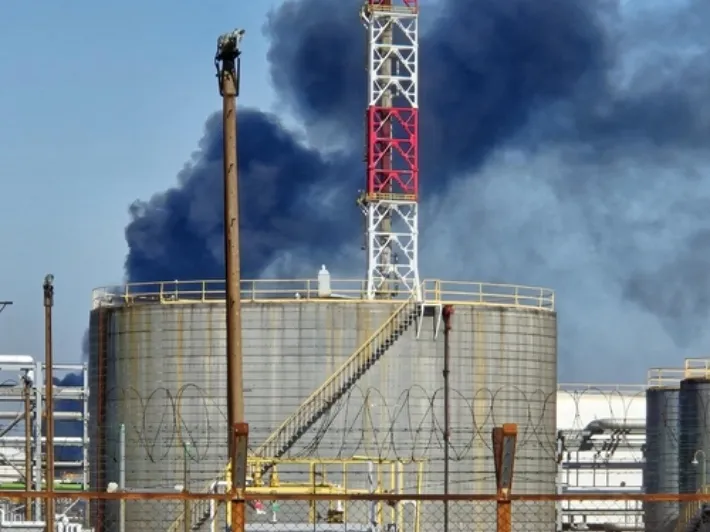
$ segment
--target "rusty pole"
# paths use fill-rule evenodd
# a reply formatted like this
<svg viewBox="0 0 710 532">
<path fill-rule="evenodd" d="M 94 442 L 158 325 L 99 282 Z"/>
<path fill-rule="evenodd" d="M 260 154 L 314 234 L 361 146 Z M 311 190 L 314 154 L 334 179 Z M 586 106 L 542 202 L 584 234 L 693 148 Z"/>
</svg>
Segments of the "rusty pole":
<svg viewBox="0 0 710 532">
<path fill-rule="evenodd" d="M 43 286 L 45 317 L 45 404 L 46 428 L 45 433 L 46 441 L 45 445 L 46 455 L 46 471 L 45 476 L 46 490 L 48 494 L 45 507 L 47 531 L 54 531 L 54 501 L 53 497 L 54 483 L 54 431 L 53 370 L 52 317 L 52 309 L 54 302 L 54 276 L 48 273 L 44 280 Z"/>
<path fill-rule="evenodd" d="M 25 376 L 23 380 L 23 386 L 25 434 L 25 489 L 26 493 L 25 508 L 26 519 L 32 521 L 32 507 L 33 501 L 30 495 L 33 488 L 32 465 L 32 429 L 31 402 L 32 384 L 29 377 Z M 41 487 L 36 488 L 41 489 Z"/>
<path fill-rule="evenodd" d="M 450 440 L 451 436 L 450 419 L 450 332 L 452 328 L 452 318 L 455 308 L 451 305 L 445 305 L 443 308 L 444 330 L 444 367 L 443 371 L 444 389 L 444 497 L 444 532 L 448 532 L 449 518 L 449 509 L 448 500 L 450 480 L 449 461 Z"/>
<path fill-rule="evenodd" d="M 239 211 L 237 149 L 236 99 L 239 91 L 239 69 L 240 45 L 244 30 L 236 30 L 219 37 L 215 59 L 220 93 L 223 99 L 224 214 L 226 287 L 227 336 L 227 373 L 228 445 L 231 464 L 231 532 L 243 532 L 245 508 L 243 497 L 244 486 L 240 486 L 240 468 L 237 440 L 237 431 L 241 439 L 244 430 L 243 369 L 241 334 Z"/>
<path fill-rule="evenodd" d="M 497 490 L 496 494 L 497 518 L 497 532 L 512 532 L 512 517 L 511 498 L 517 438 L 517 424 L 505 424 L 492 430 L 492 438 Z"/>
</svg>

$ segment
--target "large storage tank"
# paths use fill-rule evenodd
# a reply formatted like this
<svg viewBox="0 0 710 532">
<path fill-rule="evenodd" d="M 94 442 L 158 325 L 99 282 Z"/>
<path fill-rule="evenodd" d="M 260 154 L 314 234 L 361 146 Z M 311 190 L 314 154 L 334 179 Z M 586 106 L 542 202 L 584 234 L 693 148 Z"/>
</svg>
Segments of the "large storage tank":
<svg viewBox="0 0 710 532">
<path fill-rule="evenodd" d="M 679 401 L 680 415 L 680 437 L 678 466 L 680 478 L 679 483 L 680 493 L 694 493 L 707 484 L 708 458 L 710 458 L 710 379 L 704 378 L 688 378 L 681 382 Z"/>
<path fill-rule="evenodd" d="M 679 458 L 679 426 L 680 418 L 679 399 L 680 389 L 677 384 L 672 386 L 652 386 L 646 390 L 646 445 L 644 475 L 644 486 L 646 494 L 673 494 L 679 492 L 678 462 Z M 679 514 L 679 502 L 655 502 L 644 504 L 645 528 L 647 532 L 657 532 L 673 525 Z"/>
<path fill-rule="evenodd" d="M 375 458 L 427 460 L 423 493 L 443 492 L 443 328 L 439 320 L 442 300 L 455 304 L 454 326 L 451 336 L 451 456 L 450 493 L 495 493 L 490 430 L 499 423 L 519 423 L 514 492 L 554 494 L 556 470 L 556 319 L 550 291 L 527 292 L 521 287 L 502 288 L 470 283 L 449 292 L 438 283 L 436 292 L 428 292 L 424 316 L 419 317 L 343 399 L 292 448 L 291 455 L 327 457 L 367 456 Z M 123 289 L 121 297 L 97 298 L 91 318 L 91 357 L 90 361 L 93 486 L 101 490 L 118 478 L 119 426 L 126 426 L 126 486 L 134 489 L 169 488 L 186 483 L 199 492 L 222 470 L 226 461 L 225 317 L 222 297 L 201 286 L 191 293 L 174 285 Z M 257 283 L 243 290 L 243 345 L 246 418 L 250 425 L 250 447 L 255 448 L 274 430 L 403 303 L 338 298 L 317 299 L 313 289 L 303 285 L 271 292 Z M 127 530 L 170 525 L 183 509 L 159 503 L 129 503 Z M 555 521 L 554 503 L 535 503 L 535 508 L 514 509 L 514 520 L 530 532 L 550 530 Z M 493 505 L 477 503 L 474 508 L 451 507 L 451 522 L 465 524 L 469 530 L 488 530 L 496 518 Z M 423 514 L 433 524 L 441 524 L 442 508 L 433 502 Z M 97 519 L 115 520 L 112 507 L 96 508 Z M 417 484 L 413 479 L 404 479 L 404 487 L 413 492 Z"/>
</svg>

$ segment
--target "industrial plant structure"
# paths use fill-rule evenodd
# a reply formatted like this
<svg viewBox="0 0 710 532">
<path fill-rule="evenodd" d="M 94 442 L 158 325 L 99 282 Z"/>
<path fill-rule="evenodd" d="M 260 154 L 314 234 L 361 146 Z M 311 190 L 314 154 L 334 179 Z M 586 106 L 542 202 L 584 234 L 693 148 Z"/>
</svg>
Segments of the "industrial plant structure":
<svg viewBox="0 0 710 532">
<path fill-rule="evenodd" d="M 253 282 L 243 284 L 243 321 L 244 377 L 247 384 L 245 404 L 254 456 L 270 460 L 298 457 L 369 460 L 424 464 L 424 479 L 417 479 L 415 466 L 396 488 L 403 493 L 443 491 L 443 363 L 442 304 L 455 305 L 455 330 L 451 335 L 451 472 L 449 480 L 451 493 L 493 493 L 495 486 L 490 441 L 491 427 L 502 421 L 518 423 L 522 434 L 517 453 L 516 493 L 555 493 L 556 318 L 550 291 L 469 283 L 423 282 L 423 303 L 405 299 L 370 300 L 363 297 L 364 283 L 321 281 Z M 118 479 L 118 447 L 120 426 L 126 430 L 125 486 L 135 489 L 170 489 L 187 481 L 191 490 L 203 491 L 222 476 L 226 461 L 224 322 L 223 290 L 217 286 L 199 282 L 125 286 L 119 295 L 115 290 L 97 292 L 92 316 L 90 369 L 92 434 L 92 485 L 102 490 Z M 143 503 L 126 513 L 131 529 L 162 514 L 167 527 L 179 516 L 174 509 Z M 346 489 L 368 489 L 366 464 L 350 474 Z M 309 470 L 288 471 L 281 467 L 281 481 L 307 482 Z M 545 522 L 528 530 L 548 530 L 555 520 L 552 504 Z M 197 524 L 206 512 L 195 509 L 191 515 Z M 493 515 L 481 508 L 470 516 Z"/>
<path fill-rule="evenodd" d="M 557 428 L 559 463 L 558 492 L 570 498 L 559 505 L 557 530 L 616 530 L 637 531 L 643 528 L 644 514 L 641 504 L 635 501 L 584 501 L 571 499 L 577 494 L 586 495 L 617 493 L 641 494 L 644 490 L 643 477 L 644 465 L 646 402 L 645 385 L 577 384 L 560 384 L 557 399 Z"/>
<path fill-rule="evenodd" d="M 0 355 L 0 402 L 3 406 L 0 416 L 3 422 L 0 432 L 0 491 L 18 492 L 14 499 L 0 501 L 0 528 L 26 526 L 25 530 L 43 530 L 44 506 L 40 498 L 26 497 L 26 489 L 38 490 L 46 486 L 44 464 L 46 452 L 45 419 L 46 390 L 44 385 L 45 365 L 29 355 Z M 89 395 L 86 365 L 54 365 L 53 376 L 61 382 L 53 390 L 56 408 L 54 415 L 58 435 L 54 439 L 55 453 L 59 459 L 55 463 L 57 477 L 53 480 L 57 492 L 79 492 L 87 489 L 89 472 L 88 453 L 88 403 Z M 57 515 L 73 522 L 71 531 L 80 532 L 87 523 L 88 516 L 83 502 L 61 501 L 56 510 Z M 71 384 L 66 384 L 64 378 L 67 373 L 75 374 Z"/>
<path fill-rule="evenodd" d="M 420 279 L 418 261 L 419 148 L 418 143 L 418 6 L 416 0 L 367 0 L 360 14 L 368 35 L 368 98 L 366 116 L 366 180 L 358 201 L 365 217 L 366 268 L 363 282 L 333 280 L 325 267 L 312 281 L 241 281 L 241 331 L 246 417 L 252 451 L 250 489 L 291 490 L 305 486 L 329 491 L 495 493 L 495 481 L 490 439 L 494 424 L 517 423 L 519 432 L 515 484 L 516 493 L 554 494 L 557 476 L 555 421 L 557 358 L 555 296 L 549 289 Z M 226 314 L 227 287 L 220 282 L 176 281 L 99 289 L 94 293 L 90 337 L 91 437 L 92 486 L 96 489 L 184 489 L 214 492 L 225 488 L 227 463 Z M 186 504 L 184 508 L 131 502 L 97 504 L 93 510 L 98 532 L 105 522 L 119 520 L 132 531 L 163 524 L 168 531 L 206 529 L 221 519 L 214 504 Z M 307 506 L 287 512 L 292 524 L 323 521 L 371 527 L 371 514 L 382 520 L 383 512 L 330 508 L 321 512 Z M 418 531 L 420 524 L 442 523 L 440 512 L 425 506 L 398 504 L 388 524 Z M 467 514 L 458 513 L 449 520 L 468 529 L 488 530 L 493 508 L 477 502 Z M 531 532 L 548 531 L 555 523 L 555 503 L 540 503 L 535 523 L 519 511 L 512 518 Z M 446 346 L 442 322 L 454 312 L 454 329 Z M 277 517 L 254 507 L 249 522 Z M 376 471 L 385 463 L 393 466 L 388 480 Z M 445 347 L 450 359 L 450 371 L 443 380 Z M 313 485 L 314 468 L 321 476 L 317 486 Z M 337 472 L 327 471 L 324 464 L 337 465 Z"/>
<path fill-rule="evenodd" d="M 360 14 L 368 34 L 368 97 L 366 117 L 366 181 L 357 201 L 365 217 L 366 266 L 364 280 L 335 280 L 325 266 L 310 280 L 240 281 L 244 404 L 249 429 L 248 490 L 255 494 L 319 493 L 482 494 L 496 493 L 495 465 L 491 446 L 492 427 L 514 422 L 518 430 L 513 490 L 517 494 L 694 491 L 705 487 L 704 462 L 710 447 L 703 415 L 710 398 L 710 381 L 684 372 L 673 385 L 651 383 L 648 388 L 558 387 L 557 382 L 557 318 L 554 293 L 546 288 L 421 279 L 419 271 L 418 50 L 418 6 L 416 0 L 367 0 Z M 82 448 L 81 487 L 97 491 L 163 491 L 224 492 L 230 485 L 227 424 L 226 286 L 224 281 L 177 280 L 96 289 L 91 300 L 89 370 L 79 397 L 84 403 Z M 466 510 L 444 515 L 436 503 L 401 501 L 388 508 L 365 500 L 359 502 L 251 504 L 247 529 L 266 523 L 275 530 L 370 531 L 383 527 L 401 532 L 444 528 L 443 514 L 455 530 L 489 531 L 496 523 L 493 503 L 471 502 Z M 650 526 L 680 526 L 696 516 L 697 507 L 665 504 L 606 506 L 537 501 L 534 513 L 513 504 L 513 529 L 542 532 L 590 527 L 605 530 L 658 530 Z M 229 510 L 216 502 L 94 501 L 89 518 L 95 532 L 108 532 L 119 522 L 119 530 L 221 531 Z M 41 424 L 35 421 L 30 446 L 33 482 L 41 484 Z M 32 385 L 35 417 L 42 407 L 42 386 Z M 33 362 L 27 370 L 39 374 L 44 368 Z"/>
</svg>

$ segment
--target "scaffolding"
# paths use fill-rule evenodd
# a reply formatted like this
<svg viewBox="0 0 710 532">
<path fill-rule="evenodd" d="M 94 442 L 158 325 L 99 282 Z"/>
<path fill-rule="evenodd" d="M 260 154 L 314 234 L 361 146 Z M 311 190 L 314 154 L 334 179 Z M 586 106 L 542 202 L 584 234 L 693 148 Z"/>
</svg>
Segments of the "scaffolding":
<svg viewBox="0 0 710 532">
<path fill-rule="evenodd" d="M 18 491 L 18 498 L 0 501 L 3 520 L 40 522 L 43 514 L 43 504 L 41 499 L 31 497 L 31 492 L 46 488 L 45 467 L 46 446 L 45 427 L 45 364 L 27 355 L 0 355 L 0 490 L 5 491 Z M 88 368 L 86 364 L 54 364 L 52 373 L 57 384 L 53 387 L 56 409 L 54 417 L 60 435 L 54 438 L 55 454 L 62 459 L 56 461 L 53 483 L 56 491 L 83 491 L 87 489 L 89 480 L 88 450 Z M 65 376 L 71 373 L 75 374 L 77 384 L 66 384 Z M 66 423 L 71 423 L 70 435 L 64 434 Z M 63 407 L 65 401 L 71 401 L 71 408 Z M 66 511 L 57 507 L 56 512 L 61 515 Z M 74 508 L 75 513 L 81 509 Z"/>
</svg>

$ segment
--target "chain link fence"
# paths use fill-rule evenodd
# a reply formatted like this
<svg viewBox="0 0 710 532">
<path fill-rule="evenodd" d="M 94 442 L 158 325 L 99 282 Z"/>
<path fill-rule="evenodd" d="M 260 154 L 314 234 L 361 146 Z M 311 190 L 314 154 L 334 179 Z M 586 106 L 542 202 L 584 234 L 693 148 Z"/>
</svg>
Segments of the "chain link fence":
<svg viewBox="0 0 710 532">
<path fill-rule="evenodd" d="M 44 501 L 53 499 L 56 510 L 55 532 L 186 532 L 190 531 L 229 532 L 233 510 L 244 517 L 244 529 L 251 532 L 449 532 L 470 531 L 527 532 L 531 530 L 564 531 L 583 530 L 668 532 L 701 531 L 710 530 L 710 494 L 703 493 L 680 495 L 610 493 L 603 495 L 511 495 L 509 499 L 494 495 L 362 494 L 315 494 L 307 492 L 280 494 L 276 488 L 273 493 L 253 494 L 247 491 L 242 498 L 233 498 L 228 493 L 150 492 L 121 492 L 33 493 L 0 492 L 0 530 L 40 531 L 47 529 L 41 515 L 26 516 L 26 498 Z M 653 504 L 678 504 L 680 516 L 672 522 L 650 523 L 644 519 Z M 177 519 L 187 513 L 187 519 Z"/>
</svg>

